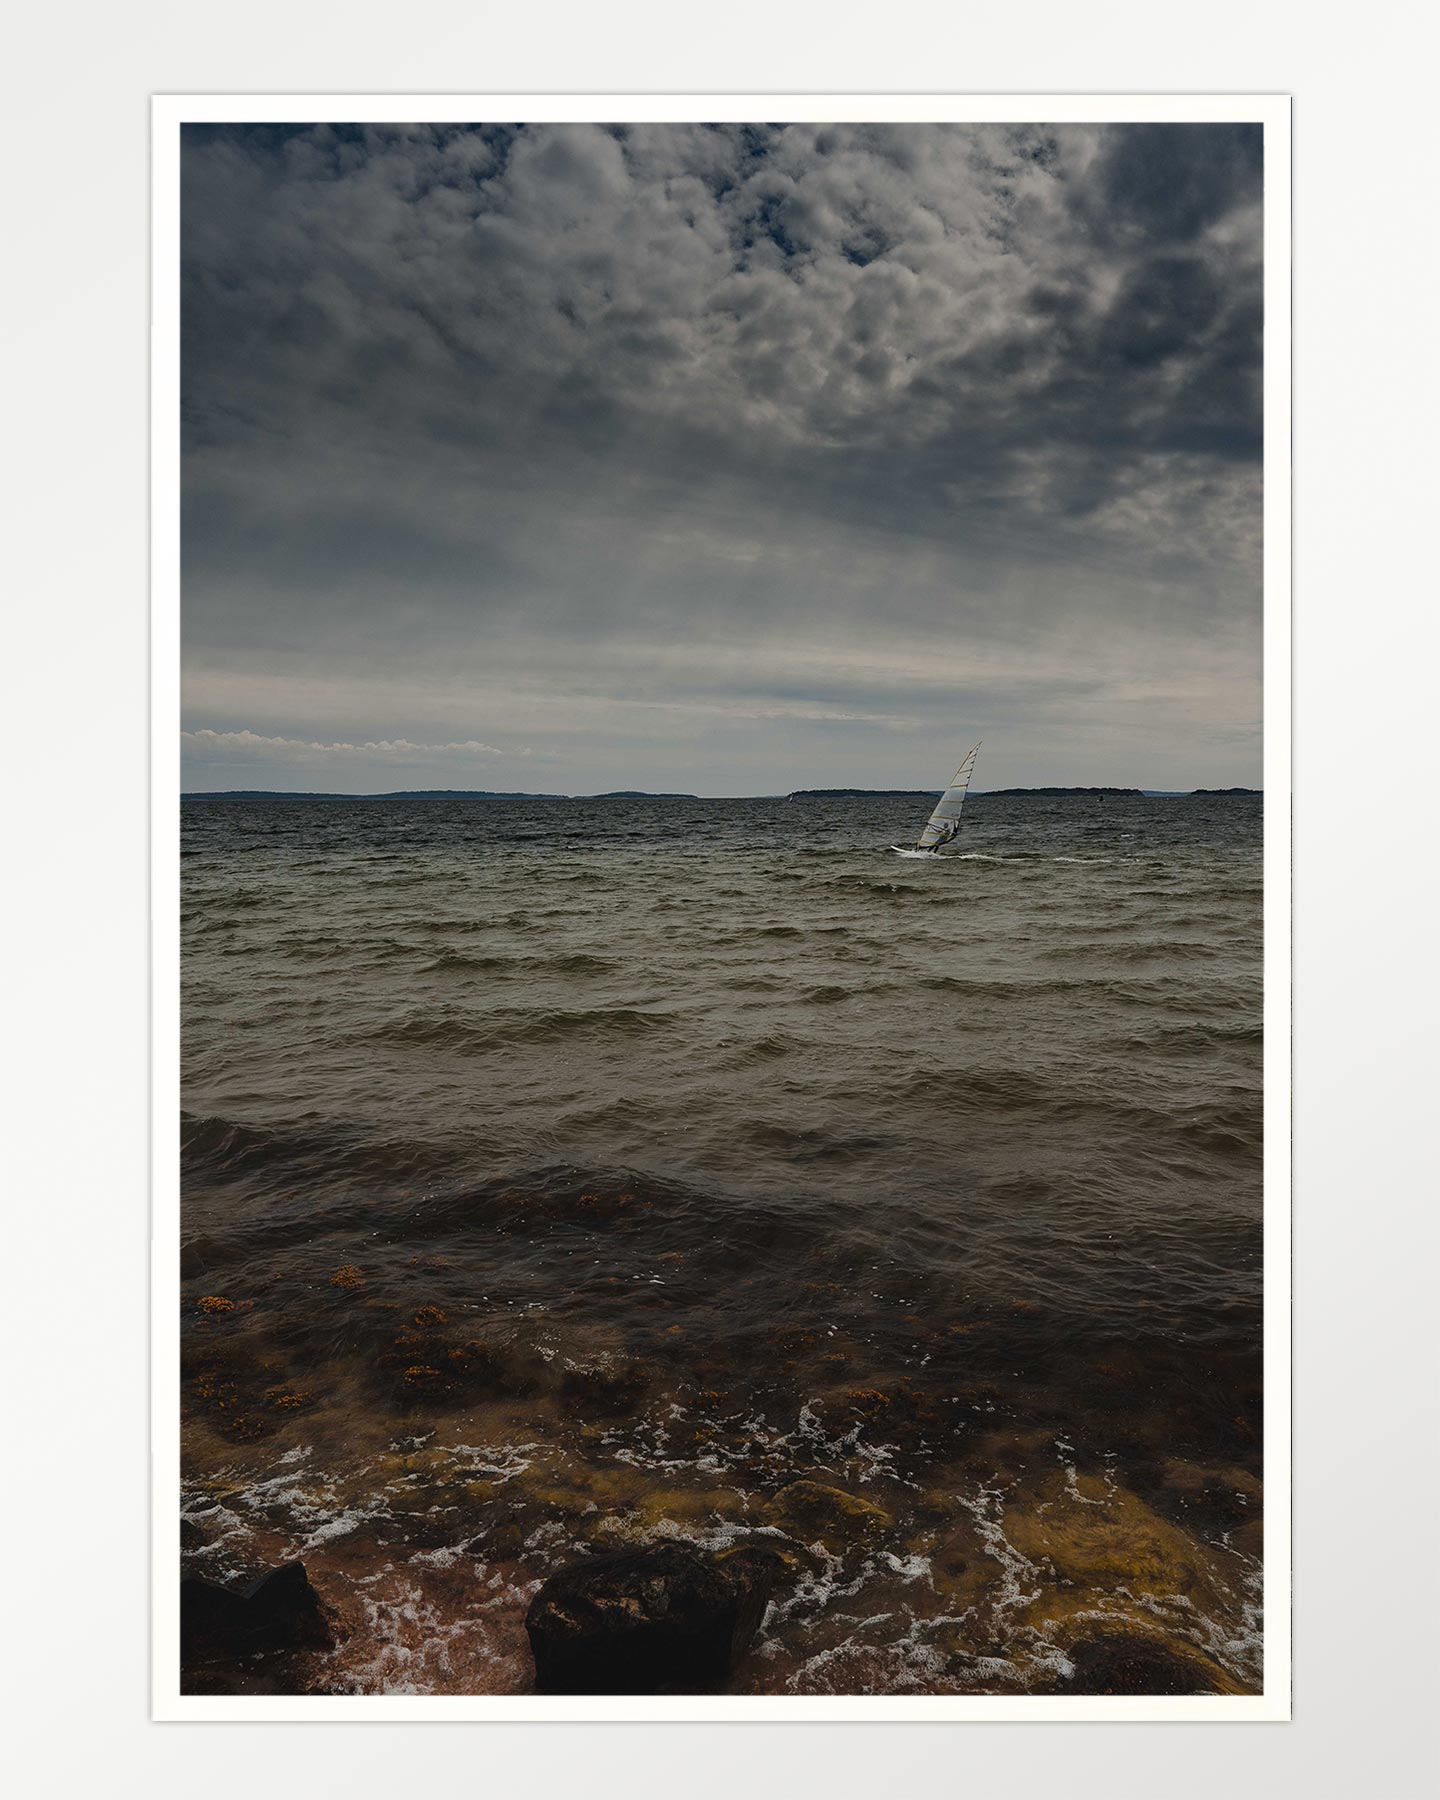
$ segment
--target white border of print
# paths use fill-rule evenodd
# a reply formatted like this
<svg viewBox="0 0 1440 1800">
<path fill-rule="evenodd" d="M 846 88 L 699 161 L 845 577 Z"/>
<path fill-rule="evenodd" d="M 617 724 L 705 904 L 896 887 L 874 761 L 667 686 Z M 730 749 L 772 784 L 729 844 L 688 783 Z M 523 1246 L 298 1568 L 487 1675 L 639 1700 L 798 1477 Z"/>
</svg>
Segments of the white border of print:
<svg viewBox="0 0 1440 1800">
<path fill-rule="evenodd" d="M 165 1721 L 1285 1721 L 1290 1718 L 1291 100 L 1273 95 L 880 94 L 157 95 L 152 101 L 152 1708 Z M 175 1330 L 179 1294 L 179 839 L 172 822 L 180 788 L 179 128 L 184 122 L 431 122 L 513 118 L 518 111 L 532 121 L 1260 122 L 1265 129 L 1264 652 L 1265 653 L 1265 1194 L 1264 1273 L 1267 1515 L 1263 1694 L 1245 1697 L 655 1696 L 590 1697 L 454 1696 L 184 1697 L 179 1692 L 178 1584 L 174 1575 L 179 1490 L 179 1370 Z"/>
</svg>

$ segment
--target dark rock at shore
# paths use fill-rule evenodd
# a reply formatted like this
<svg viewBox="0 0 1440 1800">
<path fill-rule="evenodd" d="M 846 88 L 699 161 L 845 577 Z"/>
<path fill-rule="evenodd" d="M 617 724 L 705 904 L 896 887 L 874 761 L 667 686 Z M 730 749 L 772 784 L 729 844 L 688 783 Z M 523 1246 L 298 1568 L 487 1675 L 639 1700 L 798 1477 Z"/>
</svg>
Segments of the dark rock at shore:
<svg viewBox="0 0 1440 1800">
<path fill-rule="evenodd" d="M 747 1547 L 719 1555 L 683 1543 L 668 1543 L 592 1558 L 561 1570 L 549 1578 L 531 1603 L 526 1619 L 539 1693 L 640 1694 L 713 1690 L 725 1681 L 757 1631 L 783 1563 L 773 1552 Z"/>
<path fill-rule="evenodd" d="M 182 1658 L 186 1661 L 217 1655 L 238 1656 L 256 1652 L 309 1646 L 328 1647 L 334 1642 L 331 1627 L 320 1597 L 309 1581 L 303 1562 L 296 1561 L 267 1572 L 241 1588 L 228 1588 L 197 1578 L 184 1578 L 180 1585 Z"/>
</svg>

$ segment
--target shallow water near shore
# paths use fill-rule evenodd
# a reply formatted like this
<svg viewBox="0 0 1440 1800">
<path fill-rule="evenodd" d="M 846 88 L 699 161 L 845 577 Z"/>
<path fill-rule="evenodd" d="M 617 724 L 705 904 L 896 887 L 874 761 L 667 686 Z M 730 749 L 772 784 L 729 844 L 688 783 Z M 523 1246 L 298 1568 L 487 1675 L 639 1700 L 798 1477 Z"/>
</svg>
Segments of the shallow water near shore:
<svg viewBox="0 0 1440 1800">
<path fill-rule="evenodd" d="M 187 1675 L 208 1691 L 491 1693 L 529 1688 L 523 1612 L 544 1576 L 580 1555 L 660 1537 L 778 1548 L 787 1573 L 732 1687 L 745 1693 L 1096 1692 L 1096 1645 L 1126 1645 L 1163 1691 L 1258 1692 L 1260 1673 L 1261 808 L 1258 798 L 1027 799 L 973 797 L 958 853 L 922 863 L 890 854 L 920 823 L 903 800 L 185 802 L 183 822 L 183 1566 L 224 1581 L 298 1555 L 341 1626 L 337 1647 Z"/>
</svg>

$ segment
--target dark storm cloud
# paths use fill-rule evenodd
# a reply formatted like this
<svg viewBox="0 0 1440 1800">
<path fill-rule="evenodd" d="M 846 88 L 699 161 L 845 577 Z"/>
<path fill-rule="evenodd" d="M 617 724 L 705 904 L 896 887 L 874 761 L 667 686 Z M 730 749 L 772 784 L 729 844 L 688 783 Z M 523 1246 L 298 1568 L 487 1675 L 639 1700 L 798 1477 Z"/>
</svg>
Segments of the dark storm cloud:
<svg viewBox="0 0 1440 1800">
<path fill-rule="evenodd" d="M 1138 239 L 1154 244 L 1191 243 L 1233 209 L 1255 203 L 1262 175 L 1262 129 L 1257 124 L 1140 124 L 1111 133 L 1097 174 L 1098 204 L 1091 202 L 1092 229 L 1114 240 Z"/>
<path fill-rule="evenodd" d="M 210 762 L 295 742 L 340 759 L 379 743 L 435 752 L 455 785 L 511 785 L 465 768 L 456 746 L 532 756 L 555 771 L 523 785 L 689 784 L 782 787 L 849 763 L 836 779 L 917 779 L 975 719 L 1011 740 L 1014 777 L 1206 781 L 1253 776 L 1258 695 L 1260 208 L 1258 130 L 1233 127 L 545 126 L 206 128 L 189 136 L 184 157 L 183 272 L 187 718 Z"/>
</svg>

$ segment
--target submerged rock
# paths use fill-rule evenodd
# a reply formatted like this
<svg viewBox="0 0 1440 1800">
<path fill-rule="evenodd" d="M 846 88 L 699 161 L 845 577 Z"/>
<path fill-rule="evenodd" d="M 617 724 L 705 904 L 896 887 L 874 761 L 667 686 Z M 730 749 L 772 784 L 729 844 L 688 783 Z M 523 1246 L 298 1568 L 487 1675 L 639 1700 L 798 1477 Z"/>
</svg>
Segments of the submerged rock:
<svg viewBox="0 0 1440 1800">
<path fill-rule="evenodd" d="M 1031 1562 L 1052 1569 L 1061 1580 L 1078 1586 L 1160 1597 L 1183 1596 L 1207 1610 L 1216 1610 L 1216 1591 L 1225 1590 L 1212 1552 L 1176 1525 L 1160 1517 L 1132 1493 L 1089 1474 L 1068 1478 L 1060 1473 L 1038 1489 L 1039 1505 L 1007 1511 L 1004 1528 L 1011 1545 Z"/>
<path fill-rule="evenodd" d="M 556 1572 L 532 1600 L 525 1622 L 535 1662 L 538 1693 L 639 1694 L 712 1690 L 724 1682 L 757 1631 L 781 1565 L 774 1553 L 747 1547 L 720 1556 L 683 1543 L 665 1543 L 638 1550 L 594 1557 Z"/>
<path fill-rule="evenodd" d="M 1060 1690 L 1085 1695 L 1183 1695 L 1236 1691 L 1199 1653 L 1125 1631 L 1101 1634 L 1076 1645 L 1068 1652 L 1075 1672 Z"/>
<path fill-rule="evenodd" d="M 806 1478 L 789 1484 L 774 1496 L 767 1509 L 768 1516 L 792 1535 L 806 1542 L 818 1539 L 830 1546 L 872 1537 L 889 1527 L 892 1523 L 890 1514 L 878 1504 L 833 1487 Z"/>
<path fill-rule="evenodd" d="M 414 1323 L 397 1332 L 377 1359 L 401 1406 L 407 1409 L 457 1406 L 528 1394 L 536 1386 L 532 1374 L 507 1347 L 477 1338 L 455 1343 L 443 1332 L 446 1316 L 438 1307 L 420 1307 L 414 1316 Z"/>
<path fill-rule="evenodd" d="M 1165 1461 L 1141 1461 L 1126 1468 L 1126 1483 L 1150 1504 L 1177 1521 L 1209 1531 L 1226 1532 L 1246 1526 L 1264 1514 L 1264 1490 L 1259 1478 L 1241 1467 L 1211 1467 L 1176 1458 Z"/>
<path fill-rule="evenodd" d="M 569 1364 L 565 1370 L 561 1385 L 562 1395 L 582 1417 L 611 1417 L 632 1412 L 649 1386 L 649 1376 L 644 1366 L 633 1362 L 598 1362 L 590 1364 Z"/>
<path fill-rule="evenodd" d="M 187 1661 L 209 1655 L 233 1655 L 306 1646 L 329 1647 L 334 1637 L 320 1597 L 308 1579 L 303 1562 L 281 1564 L 242 1588 L 228 1588 L 196 1578 L 183 1579 L 180 1585 L 182 1658 Z"/>
<path fill-rule="evenodd" d="M 1030 1566 L 1023 1579 L 1031 1595 L 1010 1617 L 1010 1625 L 1035 1630 L 1070 1657 L 1075 1670 L 1055 1691 L 1100 1694 L 1240 1693 L 1252 1691 L 1250 1676 L 1220 1665 L 1193 1640 L 1203 1631 L 1217 1640 L 1233 1640 L 1246 1629 L 1244 1589 L 1236 1584 L 1244 1565 L 1225 1548 L 1204 1543 L 1148 1508 L 1135 1494 L 1100 1477 L 1067 1472 L 1043 1482 L 1026 1507 L 1008 1506 L 1003 1521 L 1004 1536 Z"/>
</svg>

